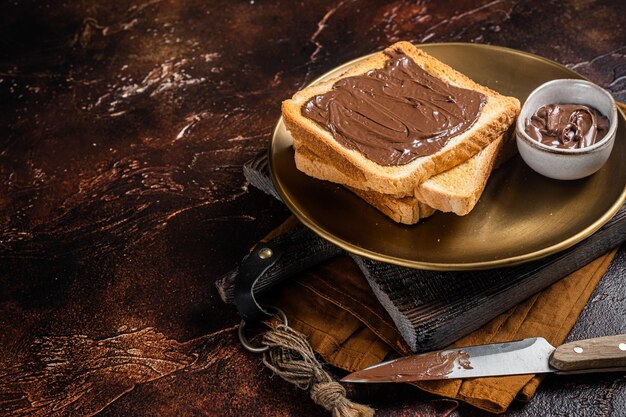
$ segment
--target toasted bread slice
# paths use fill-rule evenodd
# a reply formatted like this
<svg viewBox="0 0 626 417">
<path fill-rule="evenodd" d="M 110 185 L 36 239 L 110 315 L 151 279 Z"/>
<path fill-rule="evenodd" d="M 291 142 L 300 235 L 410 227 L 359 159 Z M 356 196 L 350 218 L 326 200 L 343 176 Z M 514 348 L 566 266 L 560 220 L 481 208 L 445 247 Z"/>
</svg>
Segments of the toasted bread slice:
<svg viewBox="0 0 626 417">
<path fill-rule="evenodd" d="M 368 159 L 358 151 L 346 148 L 337 142 L 329 131 L 317 123 L 301 114 L 301 108 L 311 97 L 328 92 L 339 78 L 364 74 L 370 70 L 384 67 L 388 57 L 382 51 L 352 67 L 339 77 L 313 85 L 298 92 L 290 99 L 283 102 L 282 112 L 287 129 L 291 132 L 296 150 L 301 146 L 305 146 L 318 155 L 322 155 L 348 177 L 361 185 L 359 188 L 386 194 L 403 195 L 412 195 L 417 186 L 432 176 L 450 169 L 472 157 L 503 134 L 514 121 L 520 110 L 520 103 L 516 98 L 503 96 L 498 93 L 476 83 L 464 75 L 425 53 L 408 42 L 399 42 L 391 46 L 386 50 L 399 50 L 411 58 L 428 73 L 454 86 L 478 91 L 486 96 L 487 101 L 474 125 L 462 134 L 451 138 L 443 148 L 434 154 L 418 158 L 406 165 L 394 166 L 382 166 Z"/>
<path fill-rule="evenodd" d="M 354 192 L 389 216 L 395 218 L 379 207 L 383 204 L 386 208 L 399 207 L 396 211 L 404 214 L 398 216 L 404 219 L 410 218 L 407 214 L 411 210 L 406 206 L 413 206 L 413 223 L 426 216 L 421 214 L 423 210 L 417 207 L 420 203 L 433 209 L 448 212 L 453 212 L 458 215 L 465 215 L 473 209 L 483 191 L 498 155 L 502 153 L 502 148 L 505 138 L 500 137 L 477 154 L 458 166 L 430 178 L 415 188 L 414 196 L 405 197 L 363 190 L 360 184 L 344 174 L 330 162 L 324 160 L 306 147 L 299 147 L 295 155 L 296 164 L 299 170 L 312 177 L 345 185 Z M 370 200 L 381 203 L 376 204 Z M 402 223 L 408 222 L 396 220 Z"/>
<path fill-rule="evenodd" d="M 345 187 L 396 222 L 409 225 L 417 223 L 421 219 L 431 216 L 436 210 L 421 202 L 414 195 L 401 197 L 372 191 L 367 191 L 344 184 Z M 300 148 L 300 151 L 296 153 L 296 160 L 305 168 L 304 172 L 313 177 L 320 179 L 325 179 L 316 174 L 322 173 L 335 179 L 342 178 L 351 181 L 338 171 L 331 165 L 323 161 L 313 153 L 304 148 Z"/>
<path fill-rule="evenodd" d="M 497 156 L 502 146 L 503 138 L 500 138 L 490 144 L 477 154 L 465 162 L 447 171 L 441 173 L 430 178 L 415 189 L 415 197 L 420 200 L 443 212 L 452 212 L 461 216 L 468 214 L 474 207 L 481 196 L 494 165 Z"/>
</svg>

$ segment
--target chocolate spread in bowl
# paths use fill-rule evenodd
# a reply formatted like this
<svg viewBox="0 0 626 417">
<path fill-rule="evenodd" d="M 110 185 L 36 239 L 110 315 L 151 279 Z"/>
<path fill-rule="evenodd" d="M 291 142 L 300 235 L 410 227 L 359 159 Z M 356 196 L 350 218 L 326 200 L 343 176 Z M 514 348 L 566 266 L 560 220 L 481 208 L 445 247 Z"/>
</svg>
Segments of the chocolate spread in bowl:
<svg viewBox="0 0 626 417">
<path fill-rule="evenodd" d="M 348 149 L 355 149 L 372 161 L 385 166 L 406 165 L 417 158 L 435 153 L 445 146 L 450 139 L 470 129 L 479 117 L 486 100 L 486 96 L 476 91 L 452 86 L 425 71 L 403 52 L 396 50 L 384 53 L 390 57 L 383 68 L 371 70 L 362 75 L 343 78 L 335 82 L 331 90 L 308 100 L 301 109 L 302 115 L 315 121 L 331 132 L 335 140 Z"/>
<path fill-rule="evenodd" d="M 541 107 L 529 118 L 525 122 L 525 132 L 533 139 L 547 146 L 564 149 L 574 149 L 588 147 L 598 142 L 605 137 L 609 129 L 609 120 L 595 108 L 578 104 L 549 104 Z"/>
</svg>

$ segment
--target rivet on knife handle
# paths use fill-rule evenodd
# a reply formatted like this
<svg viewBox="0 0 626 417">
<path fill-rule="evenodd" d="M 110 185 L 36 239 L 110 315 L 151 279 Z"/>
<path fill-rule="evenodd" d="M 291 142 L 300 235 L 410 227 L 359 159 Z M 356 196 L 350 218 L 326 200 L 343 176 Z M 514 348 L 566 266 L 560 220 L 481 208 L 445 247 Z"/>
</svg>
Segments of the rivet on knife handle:
<svg viewBox="0 0 626 417">
<path fill-rule="evenodd" d="M 626 335 L 615 335 L 613 336 L 601 337 L 573 342 L 562 345 L 555 349 L 550 359 L 550 365 L 562 372 L 612 368 L 621 368 L 626 367 Z"/>
</svg>

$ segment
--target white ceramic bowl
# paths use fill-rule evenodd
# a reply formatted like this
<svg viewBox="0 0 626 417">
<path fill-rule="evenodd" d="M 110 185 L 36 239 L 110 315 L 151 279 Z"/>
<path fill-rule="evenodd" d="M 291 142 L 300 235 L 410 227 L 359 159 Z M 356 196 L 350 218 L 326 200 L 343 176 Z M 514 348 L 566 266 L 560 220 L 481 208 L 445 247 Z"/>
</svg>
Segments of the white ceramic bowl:
<svg viewBox="0 0 626 417">
<path fill-rule="evenodd" d="M 534 171 L 551 178 L 562 180 L 571 180 L 583 178 L 593 174 L 601 168 L 609 158 L 615 139 L 618 121 L 615 103 L 612 97 L 607 91 L 588 81 L 573 79 L 561 79 L 545 83 L 534 90 L 527 99 L 522 108 L 516 124 L 516 141 L 519 152 L 523 159 Z M 601 113 L 608 118 L 610 123 L 609 130 L 604 138 L 591 146 L 578 149 L 566 149 L 554 148 L 543 144 L 529 137 L 525 130 L 525 121 L 533 115 L 537 109 L 544 105 L 557 103 L 568 104 L 581 104 L 596 108 Z"/>
</svg>

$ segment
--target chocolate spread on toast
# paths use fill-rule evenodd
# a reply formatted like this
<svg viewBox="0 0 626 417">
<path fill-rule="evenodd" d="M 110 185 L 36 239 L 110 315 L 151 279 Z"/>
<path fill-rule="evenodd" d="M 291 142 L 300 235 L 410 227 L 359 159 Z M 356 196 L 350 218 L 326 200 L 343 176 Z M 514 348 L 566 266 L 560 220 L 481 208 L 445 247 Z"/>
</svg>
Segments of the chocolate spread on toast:
<svg viewBox="0 0 626 417">
<path fill-rule="evenodd" d="M 302 108 L 302 115 L 315 121 L 331 132 L 335 140 L 348 149 L 356 150 L 375 163 L 385 166 L 405 165 L 420 157 L 434 154 L 445 146 L 450 139 L 470 129 L 479 117 L 486 100 L 486 96 L 476 91 L 453 86 L 428 73 L 400 50 L 384 52 L 389 58 L 383 68 L 371 70 L 362 75 L 346 77 L 335 82 L 331 90 L 308 100 Z"/>
</svg>

